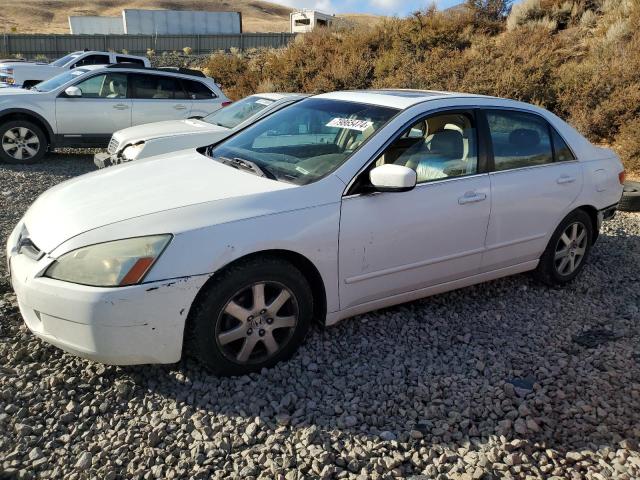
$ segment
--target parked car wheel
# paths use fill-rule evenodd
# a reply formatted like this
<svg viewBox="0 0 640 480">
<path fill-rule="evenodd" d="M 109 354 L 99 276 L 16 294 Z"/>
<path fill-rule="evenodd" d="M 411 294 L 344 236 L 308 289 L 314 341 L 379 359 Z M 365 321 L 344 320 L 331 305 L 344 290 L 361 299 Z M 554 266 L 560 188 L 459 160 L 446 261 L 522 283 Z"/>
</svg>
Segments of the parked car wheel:
<svg viewBox="0 0 640 480">
<path fill-rule="evenodd" d="M 220 375 L 238 375 L 260 371 L 290 357 L 301 344 L 311 325 L 313 309 L 313 298 L 308 282 L 299 270 L 286 261 L 270 258 L 258 258 L 230 267 L 209 285 L 191 315 L 187 351 L 213 372 Z"/>
<path fill-rule="evenodd" d="M 582 210 L 575 210 L 564 218 L 553 234 L 541 258 L 535 274 L 538 279 L 550 285 L 561 286 L 571 281 L 580 274 L 588 258 L 593 240 L 593 227 L 592 222 L 588 214 Z"/>
<path fill-rule="evenodd" d="M 35 163 L 41 160 L 45 154 L 47 149 L 47 140 L 45 134 L 38 126 L 31 122 L 20 120 L 14 120 L 4 123 L 0 128 L 0 161 L 12 164 L 30 164 Z"/>
<path fill-rule="evenodd" d="M 631 212 L 635 212 L 640 211 L 640 182 L 630 181 L 626 181 L 624 184 L 622 196 L 618 205 L 618 210 L 623 211 Z"/>
</svg>

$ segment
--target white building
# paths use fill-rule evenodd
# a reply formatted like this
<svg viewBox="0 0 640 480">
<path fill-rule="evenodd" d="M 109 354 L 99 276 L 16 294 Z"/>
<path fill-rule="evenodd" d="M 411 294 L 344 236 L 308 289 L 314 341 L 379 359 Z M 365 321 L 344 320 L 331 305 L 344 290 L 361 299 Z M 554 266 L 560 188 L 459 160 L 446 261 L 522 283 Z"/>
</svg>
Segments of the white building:
<svg viewBox="0 0 640 480">
<path fill-rule="evenodd" d="M 312 31 L 315 27 L 327 27 L 333 25 L 338 19 L 334 16 L 314 10 L 304 9 L 290 13 L 290 33 L 304 33 Z"/>
</svg>

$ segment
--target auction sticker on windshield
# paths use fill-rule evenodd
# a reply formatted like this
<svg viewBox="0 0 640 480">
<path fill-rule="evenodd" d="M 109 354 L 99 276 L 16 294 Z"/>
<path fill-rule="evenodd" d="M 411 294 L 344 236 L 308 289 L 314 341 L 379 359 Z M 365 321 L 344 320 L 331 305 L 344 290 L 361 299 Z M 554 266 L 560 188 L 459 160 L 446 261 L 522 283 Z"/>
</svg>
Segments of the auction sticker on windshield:
<svg viewBox="0 0 640 480">
<path fill-rule="evenodd" d="M 259 99 L 254 103 L 262 105 L 267 106 L 271 105 L 273 102 L 272 100 L 264 99 Z"/>
<path fill-rule="evenodd" d="M 343 128 L 352 130 L 356 130 L 362 132 L 366 130 L 373 125 L 373 122 L 364 120 L 353 119 L 347 118 L 333 118 L 330 122 L 325 125 L 328 127 L 332 127 Z"/>
</svg>

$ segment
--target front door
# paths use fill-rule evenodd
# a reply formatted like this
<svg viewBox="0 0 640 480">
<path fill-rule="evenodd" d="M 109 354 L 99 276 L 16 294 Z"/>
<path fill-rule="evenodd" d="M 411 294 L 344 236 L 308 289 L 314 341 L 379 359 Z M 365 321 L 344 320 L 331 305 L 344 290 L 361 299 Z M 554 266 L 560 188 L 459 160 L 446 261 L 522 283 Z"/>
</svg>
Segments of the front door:
<svg viewBox="0 0 640 480">
<path fill-rule="evenodd" d="M 443 112 L 421 120 L 401 134 L 370 167 L 360 174 L 342 202 L 339 245 L 340 305 L 343 309 L 473 275 L 479 272 L 490 211 L 490 183 L 488 173 L 481 173 L 478 168 L 477 139 L 474 116 L 471 112 Z M 412 191 L 397 193 L 373 191 L 367 177 L 370 169 L 385 163 L 404 165 L 417 170 L 418 185 Z"/>
<path fill-rule="evenodd" d="M 104 139 L 105 146 L 113 132 L 131 126 L 131 100 L 127 98 L 127 75 L 123 73 L 108 73 L 96 75 L 78 82 L 75 86 L 82 91 L 82 97 L 68 97 L 62 92 L 56 100 L 56 112 L 57 132 L 69 139 L 77 138 L 79 143 L 83 143 L 83 140 Z"/>
</svg>

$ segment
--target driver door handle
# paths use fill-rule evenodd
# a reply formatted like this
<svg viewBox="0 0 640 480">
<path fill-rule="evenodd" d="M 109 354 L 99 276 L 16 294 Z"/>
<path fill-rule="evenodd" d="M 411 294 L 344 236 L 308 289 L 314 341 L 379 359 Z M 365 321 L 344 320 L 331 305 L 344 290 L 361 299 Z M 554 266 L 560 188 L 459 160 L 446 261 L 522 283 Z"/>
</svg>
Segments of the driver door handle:
<svg viewBox="0 0 640 480">
<path fill-rule="evenodd" d="M 125 104 L 117 104 L 113 106 L 114 109 L 121 110 L 125 110 L 129 108 L 129 106 Z"/>
<path fill-rule="evenodd" d="M 187 107 L 184 105 L 179 104 L 174 106 L 174 109 L 179 110 L 185 110 Z"/>
<path fill-rule="evenodd" d="M 487 196 L 485 193 L 480 193 L 473 191 L 467 191 L 463 196 L 458 198 L 458 204 L 463 205 L 473 203 L 475 203 L 486 200 Z"/>
</svg>

